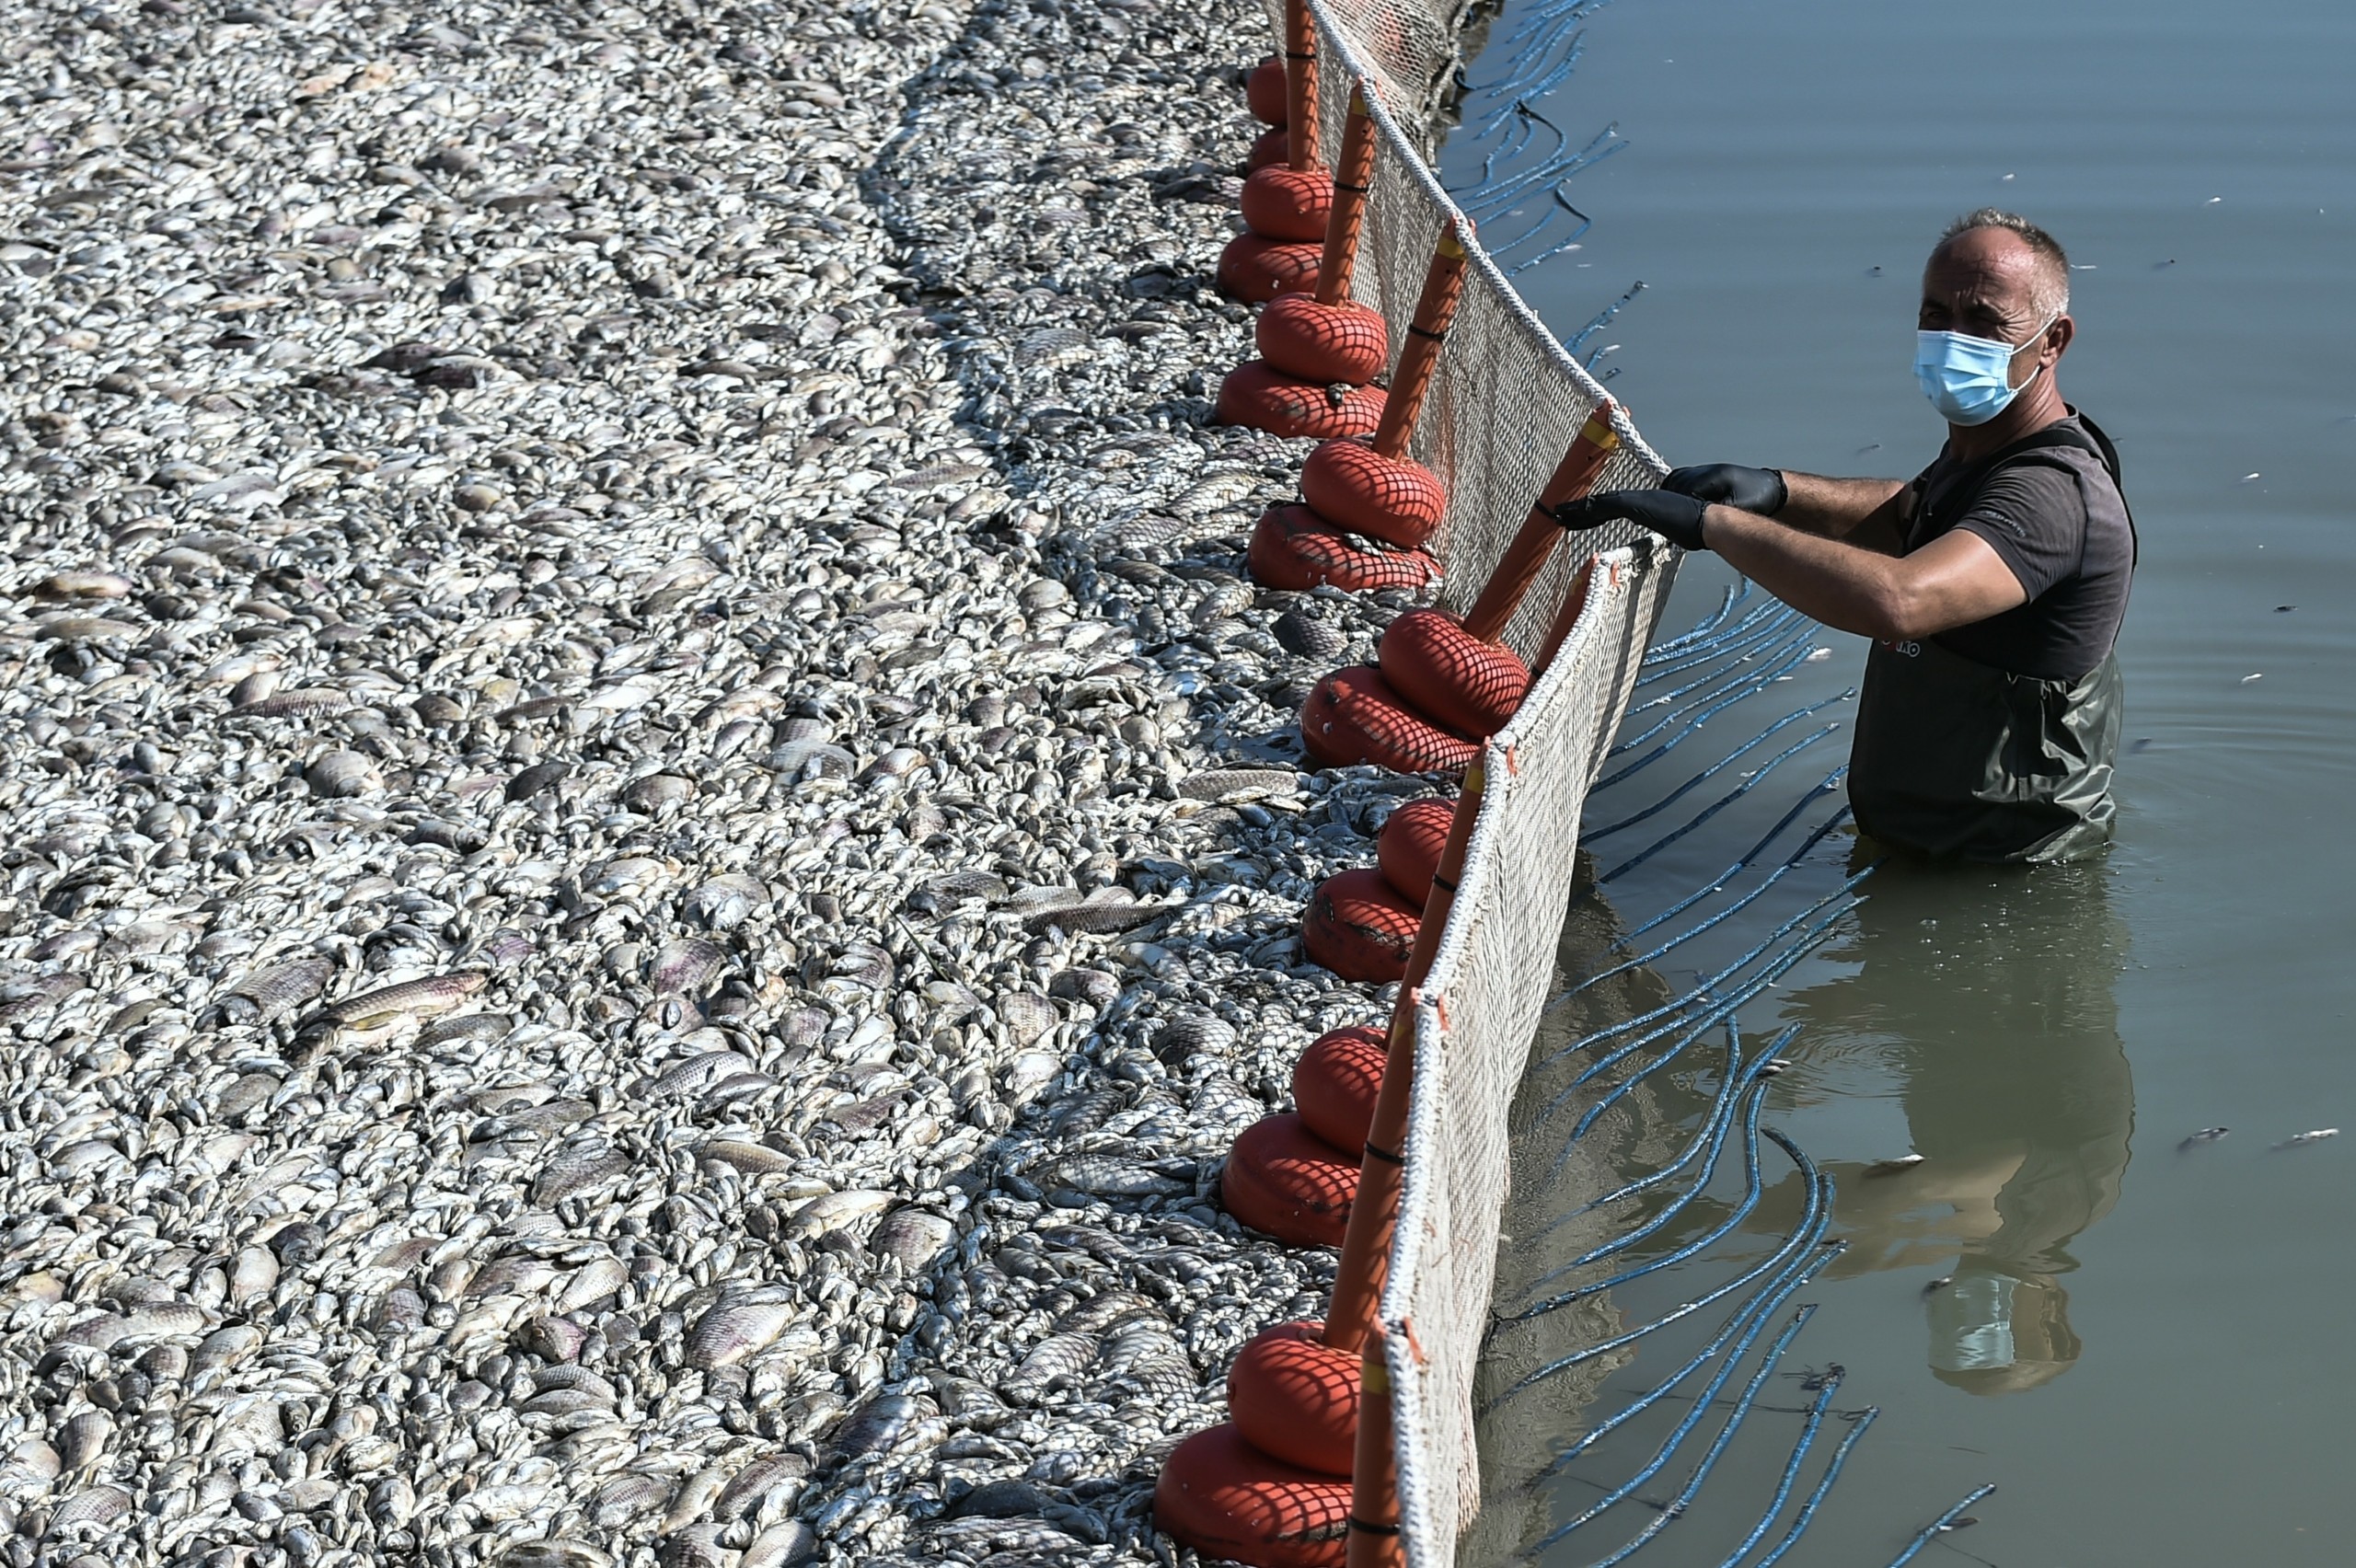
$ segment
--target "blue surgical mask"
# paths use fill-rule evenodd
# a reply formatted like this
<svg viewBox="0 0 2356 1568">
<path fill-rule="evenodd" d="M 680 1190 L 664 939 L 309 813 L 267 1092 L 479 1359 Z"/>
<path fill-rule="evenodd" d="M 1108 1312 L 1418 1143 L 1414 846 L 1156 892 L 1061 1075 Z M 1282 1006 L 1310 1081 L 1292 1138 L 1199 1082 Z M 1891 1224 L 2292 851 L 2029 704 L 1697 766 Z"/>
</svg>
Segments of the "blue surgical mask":
<svg viewBox="0 0 2356 1568">
<path fill-rule="evenodd" d="M 2058 313 L 2021 344 L 2011 344 L 1951 331 L 1919 331 L 1914 370 L 1923 391 L 1941 415 L 1956 426 L 1977 426 L 1997 418 L 2035 378 L 2035 375 L 2016 388 L 2008 382 L 2013 357 L 2041 340 Z"/>
</svg>

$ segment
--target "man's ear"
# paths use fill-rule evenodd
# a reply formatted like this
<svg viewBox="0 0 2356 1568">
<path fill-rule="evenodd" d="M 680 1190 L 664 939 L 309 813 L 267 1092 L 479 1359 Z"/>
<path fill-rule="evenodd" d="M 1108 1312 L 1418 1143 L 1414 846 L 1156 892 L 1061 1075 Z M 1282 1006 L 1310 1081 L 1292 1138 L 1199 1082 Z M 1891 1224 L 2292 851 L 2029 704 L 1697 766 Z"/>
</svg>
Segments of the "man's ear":
<svg viewBox="0 0 2356 1568">
<path fill-rule="evenodd" d="M 2065 352 L 2074 338 L 2074 319 L 2066 314 L 2059 317 L 2049 327 L 2047 336 L 2053 348 L 2054 359 L 2057 363 Z"/>
</svg>

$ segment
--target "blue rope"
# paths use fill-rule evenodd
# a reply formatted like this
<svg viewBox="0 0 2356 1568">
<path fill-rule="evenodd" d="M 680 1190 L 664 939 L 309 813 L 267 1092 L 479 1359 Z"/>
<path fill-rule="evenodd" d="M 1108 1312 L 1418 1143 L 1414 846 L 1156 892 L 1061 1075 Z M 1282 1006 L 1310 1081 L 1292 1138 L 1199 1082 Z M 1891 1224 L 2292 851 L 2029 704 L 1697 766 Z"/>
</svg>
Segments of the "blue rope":
<svg viewBox="0 0 2356 1568">
<path fill-rule="evenodd" d="M 1572 1217 L 1638 1193 L 1660 1183 L 1701 1152 L 1699 1138 L 1675 1159 L 1650 1174 L 1634 1180 L 1575 1210 Z M 1759 1056 L 1729 1075 L 1729 1085 L 1737 1090 L 1752 1085 L 1777 1062 L 1779 1053 L 1799 1033 L 1800 1026 L 1792 1024 L 1771 1041 Z M 1731 1112 L 1735 1097 L 1723 1086 L 1713 1110 L 1713 1119 L 1724 1118 L 1724 1124 L 1715 1129 L 1715 1137 L 1721 1144 L 1732 1128 Z M 1727 1024 L 1730 1049 L 1739 1039 L 1736 1020 L 1729 1019 Z M 1713 1130 L 1705 1125 L 1704 1137 Z M 1757 1084 L 1763 1092 L 1765 1084 Z"/>
<path fill-rule="evenodd" d="M 1765 1262 L 1644 1325 L 1562 1358 L 1529 1375 L 1501 1395 L 1498 1402 L 1542 1378 L 1623 1347 L 1692 1314 L 1767 1274 L 1784 1269 L 1819 1242 L 1831 1219 L 1828 1206 L 1834 1187 L 1831 1179 L 1818 1172 L 1813 1163 L 1802 1157 L 1804 1176 L 1810 1178 L 1807 1206 L 1801 1228 L 1772 1251 Z M 1532 1310 L 1506 1320 L 1520 1322 L 1543 1314 Z M 1789 1154 L 1796 1149 L 1778 1139 Z"/>
<path fill-rule="evenodd" d="M 1807 1453 L 1818 1434 L 1831 1400 L 1843 1379 L 1836 1371 L 1824 1378 L 1806 1417 L 1802 1431 L 1786 1463 L 1768 1505 L 1756 1525 L 1718 1568 L 1732 1568 L 1763 1539 L 1789 1497 Z"/>
<path fill-rule="evenodd" d="M 1850 905 L 1844 905 L 1806 931 L 1800 940 L 1777 958 L 1773 964 L 1704 1017 L 1694 1031 L 1662 1055 L 1614 1086 L 1591 1106 L 1573 1130 L 1573 1140 L 1582 1136 L 1603 1113 L 1646 1078 L 1669 1063 L 1701 1031 L 1748 1004 L 1820 945 L 1831 927 L 1849 912 Z"/>
<path fill-rule="evenodd" d="M 1656 961 L 1677 947 L 1714 928 L 1762 895 L 1847 817 L 1849 809 L 1844 805 L 1806 839 L 1796 852 L 1774 870 L 1758 886 L 1728 906 L 1653 949 L 1587 978 L 1548 1001 L 1549 1009 L 1602 980 Z M 1612 942 L 1611 948 L 1622 947 L 1657 921 Z M 1874 867 L 1870 865 L 1848 881 L 1847 887 L 1854 888 Z M 1727 876 L 1722 876 L 1711 891 L 1723 886 Z M 1802 806 L 1819 791 L 1814 790 L 1802 801 Z"/>
<path fill-rule="evenodd" d="M 1763 1176 L 1758 1152 L 1759 1119 L 1768 1088 L 1762 1082 L 1742 1109 L 1745 1158 L 1746 1189 L 1744 1197 L 1719 1226 L 1694 1241 L 1659 1258 L 1594 1283 L 1564 1292 L 1539 1304 L 1550 1309 L 1589 1297 L 1683 1262 L 1702 1252 L 1732 1231 L 1755 1207 L 1763 1193 Z M 1595 1261 L 1609 1251 L 1597 1251 L 1557 1266 L 1532 1282 L 1532 1288 L 1551 1282 L 1564 1274 Z M 1706 1170 L 1701 1186 L 1706 1186 L 1709 1173 Z"/>
<path fill-rule="evenodd" d="M 1723 624 L 1737 605 L 1749 596 L 1752 585 L 1748 578 L 1738 578 L 1736 582 L 1726 587 L 1720 607 L 1687 631 L 1656 643 L 1645 655 L 1644 663 L 1651 663 L 1708 636 Z"/>
<path fill-rule="evenodd" d="M 1888 1564 L 1888 1568 L 1899 1568 L 1914 1558 L 1925 1545 L 1968 1508 L 1998 1489 L 1992 1482 L 1980 1487 L 1960 1500 L 1930 1524 L 1918 1532 L 1903 1551 Z"/>
<path fill-rule="evenodd" d="M 1754 1568 L 1769 1568 L 1783 1557 L 1805 1531 L 1838 1478 L 1849 1454 L 1880 1413 L 1878 1406 L 1868 1406 L 1859 1414 L 1841 1444 L 1837 1446 L 1820 1479 L 1802 1506 L 1783 1539 Z M 1742 1552 L 1738 1551 L 1718 1568 L 1735 1568 Z"/>
<path fill-rule="evenodd" d="M 1680 1493 L 1637 1535 L 1614 1552 L 1597 1562 L 1591 1568 L 1612 1568 L 1644 1547 L 1683 1515 L 1742 1423 L 1788 1347 L 1814 1314 L 1815 1306 L 1804 1306 L 1771 1346 L 1712 1444 Z"/>
<path fill-rule="evenodd" d="M 1593 219 L 1569 202 L 1562 190 L 1556 190 L 1551 198 L 1560 209 L 1579 220 L 1579 226 L 1557 243 L 1507 270 L 1509 278 L 1538 266 L 1555 256 L 1577 248 L 1585 234 L 1592 227 Z M 1534 230 L 1513 241 L 1517 245 L 1532 236 L 1538 231 Z M 1605 374 L 1604 380 L 1617 374 L 1615 370 Z"/>
<path fill-rule="evenodd" d="M 1846 1242 L 1830 1245 L 1790 1277 L 1782 1279 L 1744 1304 L 1683 1366 L 1561 1451 L 1534 1480 L 1559 1474 L 1568 1463 L 1628 1422 L 1670 1395 L 1682 1382 L 1720 1353 L 1746 1323 L 1773 1310 L 1799 1289 L 1846 1250 Z M 1706 1409 L 1708 1399 L 1696 1399 L 1694 1408 Z"/>
<path fill-rule="evenodd" d="M 1684 824 L 1624 862 L 1595 879 L 1599 886 L 1611 882 L 1689 835 L 1756 788 L 1778 765 L 1820 740 L 1837 732 L 1840 726 L 1836 723 L 1823 726 L 1796 743 L 1754 770 L 1742 783 Z"/>
<path fill-rule="evenodd" d="M 1745 642 L 1758 641 L 1797 618 L 1798 612 L 1769 604 L 1751 612 L 1721 635 L 1679 651 L 1675 658 L 1646 667 L 1652 672 L 1642 676 L 1636 684 L 1639 689 L 1715 662 Z M 1657 706 L 1664 698 L 1648 699 L 1645 707 Z"/>
<path fill-rule="evenodd" d="M 1813 799 L 1833 791 L 1848 769 L 1845 764 L 1831 772 L 1803 797 L 1763 837 L 1724 872 L 1623 936 L 1613 946 L 1627 944 L 1722 889 L 1751 862 L 1804 812 Z M 1850 813 L 1844 805 L 1811 837 L 1810 844 L 1836 828 Z"/>
<path fill-rule="evenodd" d="M 1712 1142 L 1723 1143 L 1737 1099 L 1753 1075 L 1743 1062 L 1738 1019 L 1727 1018 L 1726 1022 L 1727 1061 L 1707 1117 L 1686 1150 L 1676 1159 L 1615 1192 L 1560 1216 L 1539 1233 L 1546 1236 L 1618 1197 L 1628 1195 L 1668 1179 L 1706 1151 L 1702 1184 L 1706 1184 L 1717 1157 Z M 1565 1140 L 1549 1172 L 1550 1180 L 1557 1175 L 1579 1145 L 1576 1136 Z M 1549 1278 L 1591 1259 L 1580 1259 L 1550 1273 Z M 1772 1059 L 1772 1055 L 1761 1055 L 1761 1063 Z"/>
<path fill-rule="evenodd" d="M 1761 957 L 1773 943 L 1848 890 L 1837 889 L 1779 927 L 1769 937 L 1715 974 L 1701 982 L 1682 996 L 1644 1013 L 1593 1032 L 1550 1053 L 1538 1065 L 1549 1066 L 1562 1057 L 1665 1017 L 1674 1017 L 1715 994 L 1715 987 Z M 1576 1089 L 1626 1056 L 1631 1051 L 1680 1027 L 1673 1022 L 1611 1054 L 1585 1069 L 1567 1088 Z M 1559 1098 L 1546 1108 L 1548 1115 L 1562 1103 Z M 1712 1018 L 1725 1016 L 1722 1009 Z"/>
<path fill-rule="evenodd" d="M 1807 646 L 1814 628 L 1812 625 L 1795 637 L 1763 654 L 1747 655 L 1742 663 L 1753 658 L 1781 658 L 1781 662 L 1761 674 L 1737 671 L 1733 680 L 1739 685 L 1722 686 L 1680 709 L 1673 709 L 1647 731 L 1607 752 L 1607 759 L 1643 743 L 1675 723 L 1681 715 L 1692 714 L 1680 732 L 1634 762 L 1599 780 L 1594 790 L 1605 789 L 1623 781 L 1656 761 L 1703 727 L 1718 713 L 1773 684 L 1806 660 L 1813 650 Z"/>
<path fill-rule="evenodd" d="M 1633 705 L 1628 712 L 1636 713 L 1665 708 L 1673 709 L 1655 720 L 1650 730 L 1617 740 L 1609 755 L 1623 755 L 1635 748 L 1679 719 L 1718 699 L 1732 686 L 1723 684 L 1711 690 L 1703 689 L 1731 679 L 1737 684 L 1756 673 L 1747 667 L 1782 656 L 1809 639 L 1817 623 L 1802 621 L 1796 631 L 1791 625 L 1798 617 L 1780 616 L 1728 640 L 1727 644 L 1686 668 L 1661 672 L 1659 677 L 1692 675 L 1684 684 Z M 1682 709 L 1675 705 L 1691 697 Z"/>
</svg>

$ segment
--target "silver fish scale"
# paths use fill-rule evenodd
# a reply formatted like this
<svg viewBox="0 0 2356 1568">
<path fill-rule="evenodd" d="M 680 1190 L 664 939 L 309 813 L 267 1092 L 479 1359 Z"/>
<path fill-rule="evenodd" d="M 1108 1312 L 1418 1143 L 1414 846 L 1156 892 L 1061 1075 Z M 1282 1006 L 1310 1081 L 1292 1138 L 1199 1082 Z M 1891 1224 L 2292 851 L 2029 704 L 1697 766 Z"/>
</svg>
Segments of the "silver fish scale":
<svg viewBox="0 0 2356 1568">
<path fill-rule="evenodd" d="M 292 1560 L 601 1568 L 742 1554 L 742 1568 L 964 1555 L 1144 1563 L 1151 1457 L 1216 1412 L 1195 1375 L 1320 1286 L 1317 1262 L 1240 1235 L 1196 1195 L 1198 1173 L 1310 1037 L 1368 1020 L 1362 989 L 1303 971 L 1283 933 L 1318 877 L 1363 860 L 1363 845 L 1294 832 L 1359 820 L 1373 787 L 1289 771 L 1283 597 L 1242 581 L 1240 545 L 1299 448 L 1197 421 L 1204 365 L 1251 354 L 1250 330 L 1180 281 L 1207 273 L 1229 233 L 1217 203 L 1155 199 L 1157 169 L 1239 166 L 1253 133 L 1235 95 L 1147 79 L 1250 63 L 1265 21 L 1241 0 L 1204 7 L 1031 6 L 1019 29 L 971 0 L 929 0 L 858 22 L 814 0 L 726 15 L 608 7 L 593 32 L 517 0 L 338 12 L 333 38 L 241 7 L 155 8 L 133 36 L 33 0 L 0 63 L 0 133 L 12 150 L 0 295 L 14 308 L 0 419 L 29 435 L 0 491 L 1 586 L 25 636 L 0 641 L 0 801 L 10 825 L 13 916 L 0 935 L 0 1422 L 32 1410 L 29 1370 L 50 1359 L 135 1392 L 110 1426 L 65 1406 L 0 1465 L 51 1520 L 40 1552 L 163 1564 L 198 1539 L 264 1540 Z M 940 1466 L 1033 1478 L 1047 1512 L 953 1532 L 917 1527 Z M 1388 612 L 1334 599 L 1301 607 L 1319 632 L 1369 641 Z M 1068 1501 L 1082 1475 L 1121 1478 L 1086 1510 Z"/>
</svg>

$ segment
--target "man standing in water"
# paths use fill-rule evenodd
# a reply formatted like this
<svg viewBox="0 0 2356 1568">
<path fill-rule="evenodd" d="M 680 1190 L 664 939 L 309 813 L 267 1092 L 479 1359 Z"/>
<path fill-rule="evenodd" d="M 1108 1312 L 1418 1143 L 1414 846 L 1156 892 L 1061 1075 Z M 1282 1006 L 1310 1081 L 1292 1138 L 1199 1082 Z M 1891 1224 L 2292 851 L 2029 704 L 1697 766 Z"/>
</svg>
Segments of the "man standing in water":
<svg viewBox="0 0 2356 1568">
<path fill-rule="evenodd" d="M 2066 254 L 2046 231 L 2016 214 L 1983 208 L 1952 224 L 1925 264 L 1915 367 L 1923 390 L 1951 427 L 1939 457 L 1914 480 L 1835 478 L 1720 464 L 1677 469 L 1660 490 L 1608 491 L 1562 507 L 1556 514 L 1571 529 L 1631 520 L 1689 549 L 1711 549 L 1789 605 L 1832 627 L 1873 638 L 1853 746 L 1848 789 L 1860 829 L 1877 840 L 1929 855 L 1995 861 L 2069 859 L 2108 842 L 2116 813 L 2109 788 L 2121 721 L 2121 678 L 2113 647 L 2128 601 L 2136 541 L 2111 443 L 2062 399 L 2054 371 L 2073 338 Z"/>
</svg>

